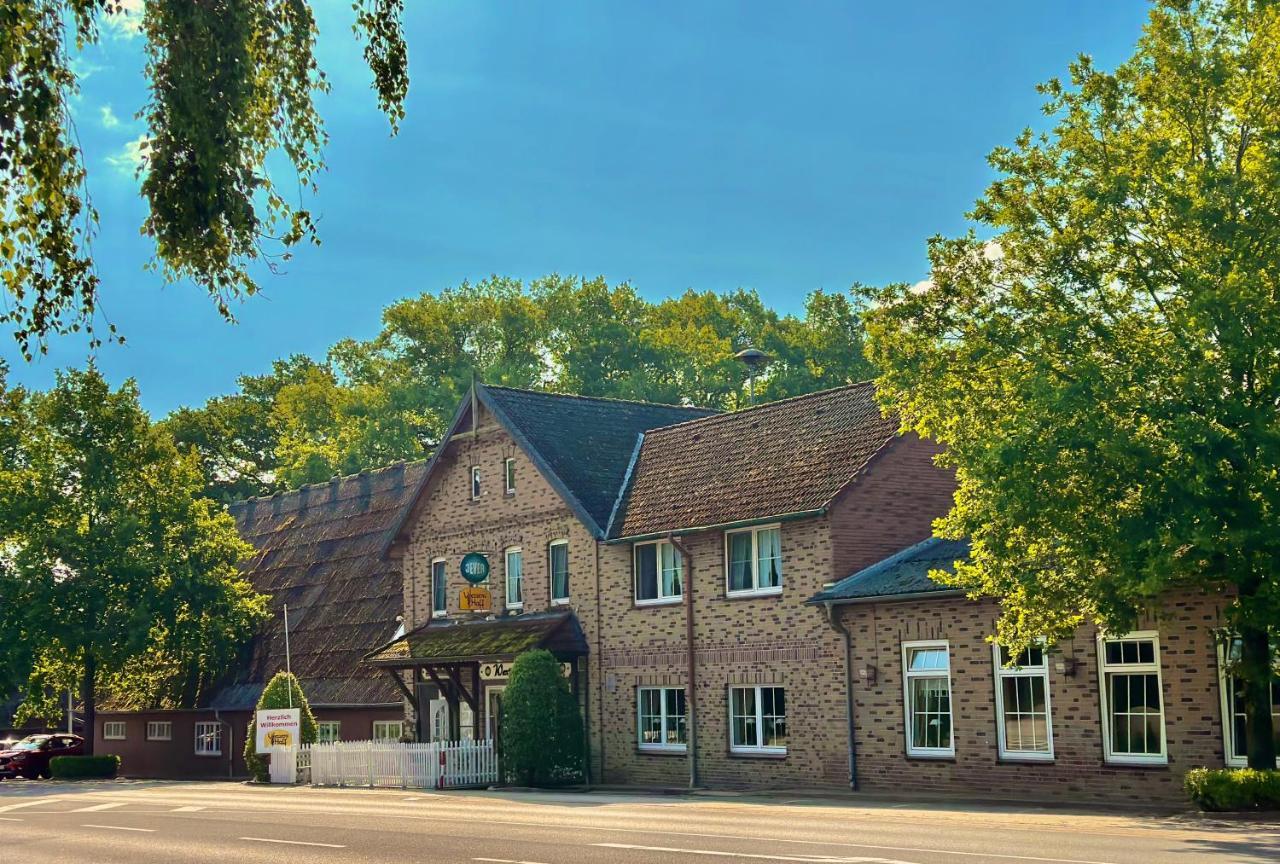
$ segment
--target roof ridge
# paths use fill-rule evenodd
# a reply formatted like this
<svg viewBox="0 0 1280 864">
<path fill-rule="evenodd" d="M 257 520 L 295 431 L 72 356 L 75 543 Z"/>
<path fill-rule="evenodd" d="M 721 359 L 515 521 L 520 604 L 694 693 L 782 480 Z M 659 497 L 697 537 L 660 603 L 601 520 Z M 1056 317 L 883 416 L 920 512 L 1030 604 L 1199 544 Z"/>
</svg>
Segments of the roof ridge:
<svg viewBox="0 0 1280 864">
<path fill-rule="evenodd" d="M 380 475 L 398 468 L 406 468 L 418 464 L 425 464 L 426 459 L 415 459 L 413 460 L 401 460 L 376 468 L 368 469 L 344 475 L 335 475 L 330 480 L 304 484 L 293 489 L 281 490 L 268 495 L 252 496 L 230 502 L 226 505 L 229 509 L 243 507 L 255 502 L 266 502 L 282 500 L 292 497 L 299 497 L 304 490 L 314 490 L 331 486 L 336 480 L 339 484 L 366 475 L 371 476 Z"/>
<path fill-rule="evenodd" d="M 874 380 L 867 380 L 783 398 L 731 411 L 721 412 L 704 417 L 690 419 L 648 430 L 648 434 L 664 431 L 687 425 L 721 419 L 736 418 L 759 410 L 817 397 L 830 395 L 840 391 L 850 391 L 868 386 L 874 389 Z"/>
<path fill-rule="evenodd" d="M 541 390 L 526 388 L 519 388 L 501 385 L 481 384 L 484 388 L 491 391 L 495 390 L 544 396 L 549 396 L 588 401 L 628 404 L 650 407 L 669 408 L 682 410 L 705 411 L 711 416 L 722 413 L 720 409 L 710 408 L 694 405 L 685 405 L 615 397 L 597 396 L 550 390 Z"/>
</svg>

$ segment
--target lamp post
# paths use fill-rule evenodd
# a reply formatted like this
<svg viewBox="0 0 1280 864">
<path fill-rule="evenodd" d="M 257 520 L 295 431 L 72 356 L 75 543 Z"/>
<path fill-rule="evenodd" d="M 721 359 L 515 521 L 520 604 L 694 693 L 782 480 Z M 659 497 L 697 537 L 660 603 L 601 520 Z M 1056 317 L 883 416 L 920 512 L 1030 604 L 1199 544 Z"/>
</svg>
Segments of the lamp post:
<svg viewBox="0 0 1280 864">
<path fill-rule="evenodd" d="M 747 366 L 749 378 L 749 394 L 748 399 L 749 405 L 754 405 L 755 389 L 754 384 L 757 371 L 765 366 L 772 358 L 764 352 L 756 348 L 749 346 L 735 354 L 735 358 Z"/>
</svg>

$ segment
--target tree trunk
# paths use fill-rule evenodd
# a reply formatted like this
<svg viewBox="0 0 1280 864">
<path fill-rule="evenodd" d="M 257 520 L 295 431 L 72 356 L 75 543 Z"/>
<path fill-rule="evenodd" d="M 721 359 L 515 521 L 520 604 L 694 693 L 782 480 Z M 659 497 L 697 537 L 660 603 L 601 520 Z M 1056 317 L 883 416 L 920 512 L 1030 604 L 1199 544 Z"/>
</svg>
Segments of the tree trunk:
<svg viewBox="0 0 1280 864">
<path fill-rule="evenodd" d="M 84 739 L 84 754 L 93 756 L 96 721 L 95 684 L 96 670 L 96 659 L 91 653 L 86 653 L 84 661 L 84 676 L 81 683 L 82 718 L 82 735 Z"/>
<path fill-rule="evenodd" d="M 1242 654 L 1238 675 L 1244 686 L 1248 767 L 1256 769 L 1276 769 L 1275 736 L 1271 704 L 1271 682 L 1274 675 L 1268 630 L 1251 626 L 1241 627 Z"/>
</svg>

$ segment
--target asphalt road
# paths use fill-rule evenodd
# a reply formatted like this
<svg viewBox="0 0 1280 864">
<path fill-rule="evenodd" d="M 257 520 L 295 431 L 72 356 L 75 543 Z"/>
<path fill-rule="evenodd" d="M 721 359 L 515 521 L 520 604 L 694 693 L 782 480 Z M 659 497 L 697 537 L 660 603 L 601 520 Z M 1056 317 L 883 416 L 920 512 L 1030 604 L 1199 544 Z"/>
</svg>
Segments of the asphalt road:
<svg viewBox="0 0 1280 864">
<path fill-rule="evenodd" d="M 1280 862 L 1280 823 L 1219 820 L 1196 816 L 1088 813 L 1051 809 L 763 797 L 663 797 L 596 793 L 432 792 L 354 789 L 266 788 L 227 783 L 135 783 L 71 784 L 5 781 L 0 787 L 0 860 L 10 863 L 89 862 L 136 864 L 155 862 L 235 862 L 239 864 L 298 862 L 483 862 L 490 864 L 608 864 L 795 862 L 906 864 L 1155 864 L 1162 862 Z"/>
</svg>

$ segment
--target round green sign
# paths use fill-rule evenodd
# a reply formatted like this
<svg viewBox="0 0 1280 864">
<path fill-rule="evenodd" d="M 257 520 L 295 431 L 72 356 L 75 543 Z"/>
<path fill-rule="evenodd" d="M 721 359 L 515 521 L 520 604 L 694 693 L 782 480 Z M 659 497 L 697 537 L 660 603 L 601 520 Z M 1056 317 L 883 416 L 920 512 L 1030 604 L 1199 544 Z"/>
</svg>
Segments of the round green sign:
<svg viewBox="0 0 1280 864">
<path fill-rule="evenodd" d="M 483 554 L 476 552 L 470 552 L 463 557 L 461 563 L 461 575 L 472 584 L 480 584 L 488 579 L 490 571 L 490 565 L 488 560 Z"/>
</svg>

